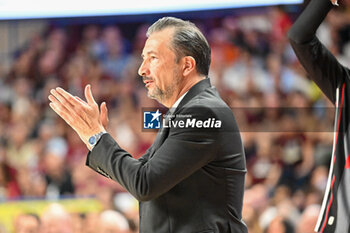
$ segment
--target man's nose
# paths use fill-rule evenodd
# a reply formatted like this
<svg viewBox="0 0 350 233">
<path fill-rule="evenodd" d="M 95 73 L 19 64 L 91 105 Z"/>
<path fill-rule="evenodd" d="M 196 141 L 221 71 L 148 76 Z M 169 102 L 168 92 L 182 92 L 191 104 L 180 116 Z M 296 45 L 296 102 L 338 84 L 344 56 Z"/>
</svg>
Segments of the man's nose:
<svg viewBox="0 0 350 233">
<path fill-rule="evenodd" d="M 140 66 L 138 72 L 139 75 L 143 77 L 145 76 L 149 76 L 150 72 L 148 65 L 146 60 L 144 60 Z"/>
</svg>

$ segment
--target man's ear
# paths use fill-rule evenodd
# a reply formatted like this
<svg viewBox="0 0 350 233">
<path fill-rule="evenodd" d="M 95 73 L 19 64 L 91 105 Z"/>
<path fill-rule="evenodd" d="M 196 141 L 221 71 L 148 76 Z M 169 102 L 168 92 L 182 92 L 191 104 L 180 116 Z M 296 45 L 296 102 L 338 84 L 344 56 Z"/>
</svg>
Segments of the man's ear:
<svg viewBox="0 0 350 233">
<path fill-rule="evenodd" d="M 196 69 L 196 63 L 195 59 L 191 56 L 187 56 L 183 57 L 183 76 L 186 77 Z"/>
</svg>

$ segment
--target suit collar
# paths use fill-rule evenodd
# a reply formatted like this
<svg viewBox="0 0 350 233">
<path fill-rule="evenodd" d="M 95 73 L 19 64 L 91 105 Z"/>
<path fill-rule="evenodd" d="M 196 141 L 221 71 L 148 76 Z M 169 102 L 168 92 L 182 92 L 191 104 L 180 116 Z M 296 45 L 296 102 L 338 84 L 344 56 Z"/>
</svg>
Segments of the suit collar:
<svg viewBox="0 0 350 233">
<path fill-rule="evenodd" d="M 203 91 L 208 88 L 211 87 L 210 79 L 208 78 L 206 78 L 198 82 L 192 87 L 191 88 L 184 97 L 179 104 L 176 110 L 180 109 L 182 107 L 190 101 L 190 100 Z"/>
</svg>

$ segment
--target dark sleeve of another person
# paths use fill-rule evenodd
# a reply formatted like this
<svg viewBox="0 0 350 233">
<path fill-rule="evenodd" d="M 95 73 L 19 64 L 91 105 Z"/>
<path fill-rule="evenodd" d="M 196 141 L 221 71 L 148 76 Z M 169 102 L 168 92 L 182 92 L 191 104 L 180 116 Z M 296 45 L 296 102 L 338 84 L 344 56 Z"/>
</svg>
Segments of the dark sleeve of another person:
<svg viewBox="0 0 350 233">
<path fill-rule="evenodd" d="M 317 29 L 333 6 L 330 0 L 312 0 L 290 29 L 288 36 L 291 44 L 300 62 L 308 73 L 308 77 L 314 81 L 328 98 L 335 104 L 336 98 L 336 89 L 343 83 L 345 78 L 348 74 L 348 69 L 341 65 L 325 46 L 321 43 L 315 35 Z"/>
</svg>

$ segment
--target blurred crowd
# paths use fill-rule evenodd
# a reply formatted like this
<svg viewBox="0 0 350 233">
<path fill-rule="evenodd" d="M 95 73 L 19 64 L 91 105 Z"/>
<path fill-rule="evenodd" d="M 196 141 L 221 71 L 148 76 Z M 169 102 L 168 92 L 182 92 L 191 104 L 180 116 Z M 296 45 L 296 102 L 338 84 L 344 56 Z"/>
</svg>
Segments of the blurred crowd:
<svg viewBox="0 0 350 233">
<path fill-rule="evenodd" d="M 54 204 L 40 216 L 35 214 L 24 213 L 16 217 L 14 224 L 15 232 L 72 233 L 137 232 L 138 226 L 137 202 L 128 195 L 120 185 L 101 176 L 85 166 L 85 161 L 88 150 L 71 128 L 48 107 L 49 90 L 59 86 L 82 98 L 85 84 L 90 84 L 97 103 L 105 101 L 109 110 L 109 132 L 123 148 L 136 158 L 142 155 L 155 139 L 155 133 L 142 131 L 142 107 L 161 107 L 156 101 L 149 99 L 141 79 L 136 72 L 141 62 L 141 53 L 149 24 L 118 24 L 74 25 L 62 26 L 52 25 L 42 34 L 33 36 L 24 47 L 15 53 L 14 61 L 9 72 L 0 73 L 0 201 L 35 199 L 57 200 L 62 197 L 95 197 L 102 203 L 103 212 L 90 214 L 69 213 L 61 206 Z M 211 81 L 235 114 L 244 143 L 248 169 L 243 211 L 243 218 L 251 233 L 304 233 L 313 232 L 326 185 L 333 138 L 334 106 L 307 77 L 289 45 L 286 34 L 296 15 L 289 14 L 281 7 L 273 7 L 227 17 L 192 20 L 205 34 L 212 48 Z M 343 64 L 350 67 L 350 21 L 346 6 L 330 13 L 318 32 L 319 38 Z M 24 225 L 34 227 L 32 231 L 24 231 Z"/>
<path fill-rule="evenodd" d="M 132 233 L 135 226 L 130 224 L 125 216 L 115 210 L 105 210 L 99 213 L 93 212 L 85 214 L 77 213 L 68 213 L 61 204 L 54 203 L 49 205 L 47 209 L 42 214 L 41 219 L 37 214 L 29 213 L 19 214 L 14 221 L 14 228 L 16 233 L 30 233 L 41 232 L 64 233 L 71 233 L 75 232 L 86 233 Z"/>
</svg>

